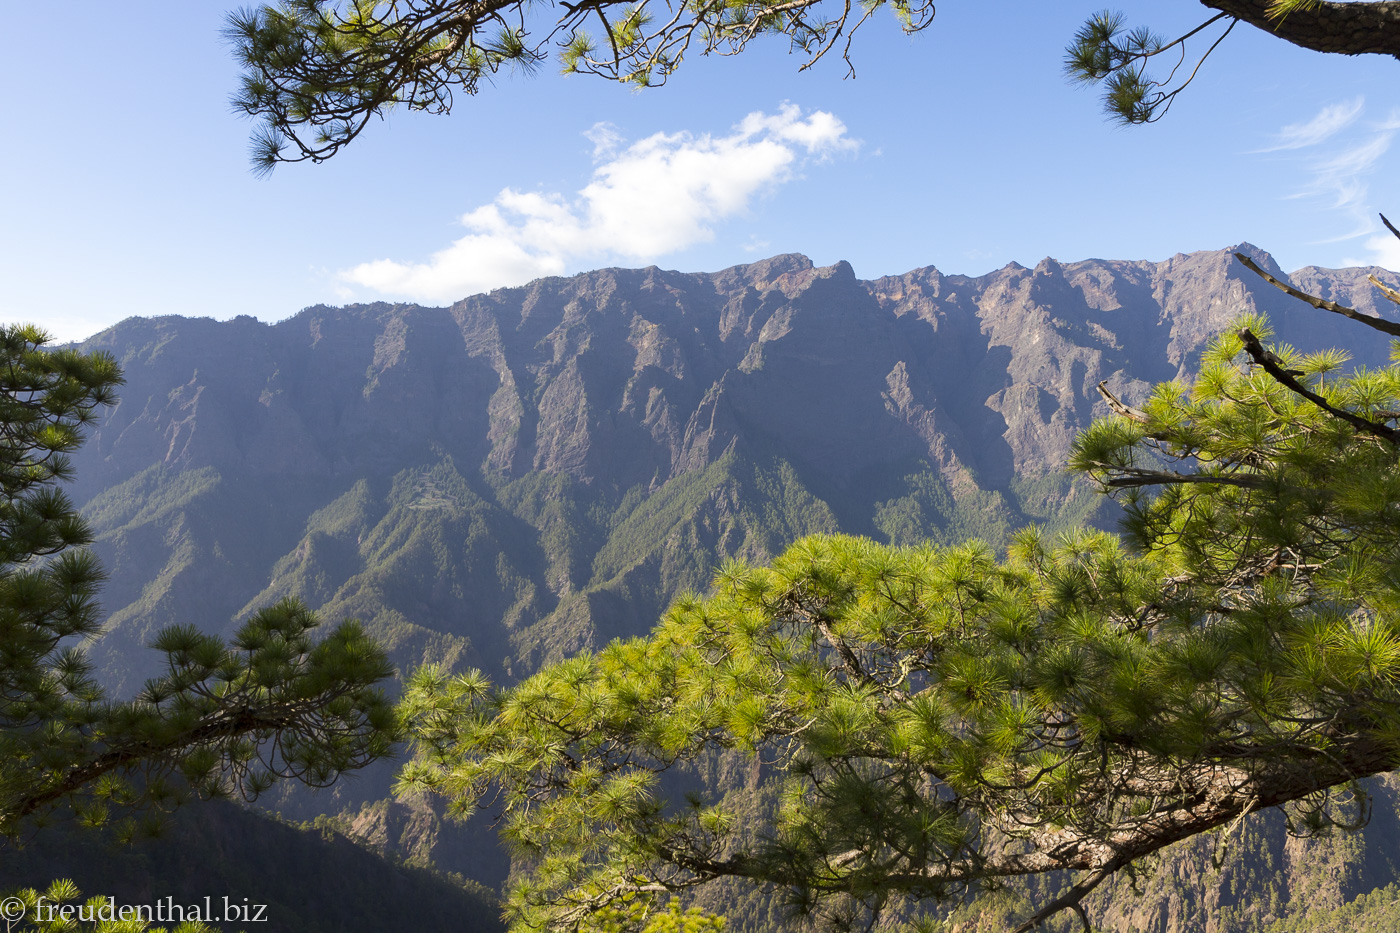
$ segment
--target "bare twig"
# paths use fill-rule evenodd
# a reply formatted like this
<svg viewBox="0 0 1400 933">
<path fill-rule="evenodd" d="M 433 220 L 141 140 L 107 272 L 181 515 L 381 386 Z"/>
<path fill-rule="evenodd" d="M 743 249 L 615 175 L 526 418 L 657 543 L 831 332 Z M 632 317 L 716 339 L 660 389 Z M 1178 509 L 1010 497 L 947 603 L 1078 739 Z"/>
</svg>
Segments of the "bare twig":
<svg viewBox="0 0 1400 933">
<path fill-rule="evenodd" d="M 1384 214 L 1380 214 L 1379 216 L 1386 227 L 1398 238 L 1400 238 L 1400 229 L 1398 229 L 1386 218 Z"/>
<path fill-rule="evenodd" d="M 1400 304 L 1400 291 L 1391 288 L 1379 280 L 1374 274 L 1370 274 L 1367 279 L 1380 290 L 1390 300 L 1395 303 Z"/>
<path fill-rule="evenodd" d="M 1152 104 L 1153 115 L 1144 122 L 1150 123 L 1157 122 L 1168 112 L 1177 95 L 1192 83 L 1207 59 L 1231 32 L 1239 20 L 1233 18 L 1229 25 L 1207 50 L 1197 62 L 1190 75 L 1179 87 L 1173 89 L 1169 92 L 1160 93 L 1157 101 Z M 1213 22 L 1220 17 L 1215 17 L 1200 28 Z M 1177 69 L 1173 69 L 1173 76 Z"/>
<path fill-rule="evenodd" d="M 1146 423 L 1149 419 L 1145 412 L 1124 403 L 1113 394 L 1107 387 L 1107 381 L 1101 381 L 1097 386 L 1097 390 L 1107 403 L 1113 412 L 1121 416 L 1140 423 Z"/>
</svg>

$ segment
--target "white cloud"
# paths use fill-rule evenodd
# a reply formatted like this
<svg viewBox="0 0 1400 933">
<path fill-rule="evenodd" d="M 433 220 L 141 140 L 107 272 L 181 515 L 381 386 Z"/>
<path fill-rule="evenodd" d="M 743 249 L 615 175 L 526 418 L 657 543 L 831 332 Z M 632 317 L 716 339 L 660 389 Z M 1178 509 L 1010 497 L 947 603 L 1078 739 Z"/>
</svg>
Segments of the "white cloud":
<svg viewBox="0 0 1400 933">
<path fill-rule="evenodd" d="M 1269 152 L 1305 148 L 1325 141 L 1352 124 L 1359 117 L 1364 105 L 1364 98 L 1359 97 L 1351 101 L 1334 104 L 1325 107 L 1309 122 L 1286 125 L 1276 135 L 1275 144 L 1257 152 Z"/>
<path fill-rule="evenodd" d="M 1343 260 L 1346 266 L 1364 266 L 1375 265 L 1391 270 L 1400 270 L 1400 240 L 1387 231 L 1381 234 L 1368 237 L 1364 242 L 1364 247 L 1369 254 L 1361 258 L 1349 257 Z"/>
<path fill-rule="evenodd" d="M 496 287 L 521 284 L 537 277 L 562 274 L 575 264 L 615 258 L 642 263 L 714 238 L 717 223 L 745 212 L 757 198 L 793 178 L 804 160 L 823 160 L 860 147 L 836 116 L 820 110 L 804 116 L 797 106 L 785 103 L 776 114 L 750 113 L 724 137 L 685 132 L 659 133 L 629 144 L 609 124 L 597 124 L 584 135 L 594 146 L 595 167 L 590 182 L 571 199 L 559 194 L 502 189 L 493 202 L 465 213 L 460 221 L 469 233 L 418 264 L 384 259 L 360 264 L 339 274 L 345 282 L 388 295 L 426 301 L 451 301 Z"/>
<path fill-rule="evenodd" d="M 606 122 L 598 122 L 583 135 L 594 144 L 593 158 L 597 160 L 613 154 L 625 140 L 613 124 Z"/>
</svg>

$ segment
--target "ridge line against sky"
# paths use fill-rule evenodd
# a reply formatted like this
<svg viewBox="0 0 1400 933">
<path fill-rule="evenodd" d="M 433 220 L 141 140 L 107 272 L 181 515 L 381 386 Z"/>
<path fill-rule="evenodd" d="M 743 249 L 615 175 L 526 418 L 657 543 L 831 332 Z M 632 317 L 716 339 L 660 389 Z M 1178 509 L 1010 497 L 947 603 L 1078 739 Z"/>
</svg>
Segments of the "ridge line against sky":
<svg viewBox="0 0 1400 933">
<path fill-rule="evenodd" d="M 658 264 L 691 271 L 720 269 L 776 253 L 801 252 L 823 266 L 846 258 L 864 279 L 925 266 L 970 275 L 1042 259 L 1152 259 L 1249 240 L 1272 254 L 1284 268 L 1375 264 L 1400 269 L 1400 244 L 1379 226 L 1377 211 L 1400 212 L 1393 143 L 1400 126 L 1400 64 L 1375 57 L 1349 58 L 1305 52 L 1254 30 L 1235 30 L 1161 124 L 1124 129 L 1105 122 L 1094 94 L 1067 84 L 1060 70 L 1061 49 L 1095 4 L 943 4 L 931 31 L 910 40 L 887 22 L 872 22 L 854 46 L 855 81 L 833 60 L 801 74 L 780 40 L 761 44 L 738 58 L 690 60 L 666 88 L 638 93 L 590 78 L 504 78 L 442 119 L 399 113 L 372 125 L 353 147 L 327 164 L 284 166 L 262 181 L 247 169 L 248 124 L 228 112 L 238 72 L 218 34 L 225 6 L 157 0 L 116 19 L 78 15 L 64 25 L 70 65 L 53 75 L 42 43 L 19 44 L 0 66 L 16 87 L 33 87 L 35 74 L 52 75 L 45 93 L 13 96 L 2 106 L 23 139 L 0 154 L 8 175 L 0 260 L 0 321 L 35 320 L 63 339 L 79 339 L 132 314 L 283 318 L 310 304 L 388 299 L 445 303 L 492 288 L 604 265 Z M 1200 20 L 1199 7 L 1187 0 L 1140 0 L 1127 13 L 1167 33 Z M 15 34 L 43 34 L 54 14 L 31 4 L 10 12 Z M 71 112 L 98 89 L 115 105 Z"/>
<path fill-rule="evenodd" d="M 629 144 L 612 124 L 598 122 L 585 134 L 594 144 L 592 177 L 572 200 L 557 192 L 502 190 L 491 203 L 466 212 L 459 221 L 468 233 L 419 263 L 380 259 L 340 271 L 339 297 L 354 299 L 356 286 L 387 296 L 448 303 L 475 293 L 565 273 L 583 263 L 598 265 L 616 261 L 647 264 L 699 243 L 713 242 L 717 224 L 748 213 L 764 191 L 788 183 L 799 183 L 805 165 L 859 152 L 860 144 L 832 114 L 819 110 L 804 116 L 796 105 L 784 103 L 775 114 L 750 112 L 725 135 L 659 132 Z M 747 243 L 744 250 L 758 253 L 764 244 Z"/>
</svg>

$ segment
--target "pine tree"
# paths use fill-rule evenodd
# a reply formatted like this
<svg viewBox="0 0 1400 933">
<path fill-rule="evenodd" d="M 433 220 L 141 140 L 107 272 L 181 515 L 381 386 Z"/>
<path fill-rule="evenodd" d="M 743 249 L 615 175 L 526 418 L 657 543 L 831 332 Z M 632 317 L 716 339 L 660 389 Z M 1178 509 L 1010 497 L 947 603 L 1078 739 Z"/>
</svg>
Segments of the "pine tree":
<svg viewBox="0 0 1400 933">
<path fill-rule="evenodd" d="M 1389 2 L 1335 2 L 1331 0 L 1201 0 L 1203 6 L 1218 12 L 1171 41 L 1147 27 L 1126 28 L 1126 16 L 1115 11 L 1095 13 L 1076 34 L 1067 51 L 1066 72 L 1074 81 L 1103 84 L 1104 109 L 1112 118 L 1125 124 L 1150 123 L 1162 118 L 1177 97 L 1194 80 L 1205 61 L 1241 22 L 1303 48 L 1324 53 L 1400 55 L 1400 8 Z M 1146 69 L 1157 55 L 1165 55 L 1167 75 L 1155 79 Z M 1188 65 L 1192 42 L 1204 50 Z"/>
<path fill-rule="evenodd" d="M 1342 352 L 1304 354 L 1270 343 L 1266 321 L 1247 317 L 1209 346 L 1193 383 L 1163 383 L 1139 409 L 1103 390 L 1112 411 L 1078 438 L 1071 465 L 1125 502 L 1125 538 L 1087 531 L 1051 539 L 1026 529 L 1001 560 L 983 546 L 894 548 L 847 536 L 806 538 L 764 568 L 733 562 L 718 573 L 712 594 L 678 599 L 653 633 L 548 667 L 510 690 L 426 668 L 412 679 L 403 708 L 415 740 L 415 758 L 400 775 L 402 792 L 443 794 L 461 815 L 488 803 L 503 809 L 503 833 L 531 869 L 510 899 L 520 929 L 574 929 L 609 905 L 648 903 L 720 878 L 782 886 L 796 906 L 845 926 L 883 911 L 931 912 L 1017 878 L 1071 879 L 1015 929 L 1022 933 L 1063 910 L 1085 916 L 1082 899 L 1105 879 L 1176 841 L 1282 806 L 1299 833 L 1364 822 L 1367 802 L 1357 780 L 1400 764 L 1400 365 L 1348 371 Z M 738 753 L 782 785 L 781 799 L 767 812 L 700 767 Z M 1303 294 L 1315 306 L 1398 336 L 1400 326 Z"/>
<path fill-rule="evenodd" d="M 407 3 L 382 0 L 284 0 L 231 14 L 227 33 L 245 73 L 234 107 L 264 122 L 253 138 L 254 169 L 264 173 L 283 161 L 325 161 L 355 139 L 373 118 L 399 106 L 436 114 L 449 113 L 459 96 L 471 96 L 504 67 L 533 71 L 555 52 L 565 72 L 591 74 L 640 87 L 663 85 L 687 55 L 738 54 L 759 36 L 779 36 L 805 58 L 804 70 L 838 47 L 852 76 L 852 38 L 871 17 L 886 9 L 909 34 L 931 26 L 936 8 L 931 0 L 870 0 L 857 7 L 828 0 L 728 0 L 722 3 L 678 3 L 671 0 L 604 0 L 536 6 L 517 0 L 415 0 Z M 1400 55 L 1400 8 L 1387 0 L 1342 3 L 1335 0 L 1200 0 L 1217 14 L 1172 41 L 1144 27 L 1126 31 L 1121 13 L 1092 15 L 1068 47 L 1067 70 L 1075 80 L 1104 83 L 1105 107 L 1114 118 L 1135 124 L 1158 119 L 1234 26 L 1242 22 L 1304 48 L 1330 53 Z M 1153 79 L 1145 70 L 1150 59 L 1165 53 L 1181 62 L 1162 80 Z M 1183 67 L 1190 41 L 1211 42 L 1192 68 Z"/>
<path fill-rule="evenodd" d="M 115 702 L 97 685 L 80 643 L 100 632 L 102 618 L 95 598 L 103 573 L 90 551 L 91 531 L 57 484 L 71 476 L 69 454 L 82 443 L 82 432 L 115 397 L 122 375 L 110 355 L 46 349 L 47 335 L 33 326 L 0 327 L 0 832 L 14 836 L 60 809 L 96 826 L 117 812 L 120 835 L 136 831 L 135 812 L 165 806 L 191 794 L 255 796 L 281 777 L 321 786 L 390 752 L 398 732 L 392 706 L 377 686 L 392 673 L 384 654 L 353 621 L 343 623 L 315 641 L 316 617 L 292 600 L 260 611 L 227 643 L 187 625 L 165 630 L 153 644 L 165 657 L 164 674 L 148 682 L 136 699 Z"/>
</svg>

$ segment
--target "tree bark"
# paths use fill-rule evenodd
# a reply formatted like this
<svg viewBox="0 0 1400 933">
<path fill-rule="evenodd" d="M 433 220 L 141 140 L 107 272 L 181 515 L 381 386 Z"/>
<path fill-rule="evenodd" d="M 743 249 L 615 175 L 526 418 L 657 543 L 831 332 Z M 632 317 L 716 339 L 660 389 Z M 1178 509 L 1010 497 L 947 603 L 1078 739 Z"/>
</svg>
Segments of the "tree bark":
<svg viewBox="0 0 1400 933">
<path fill-rule="evenodd" d="M 1279 20 L 1267 15 L 1271 0 L 1200 0 L 1204 6 L 1225 13 L 1298 46 L 1315 51 L 1350 55 L 1379 54 L 1400 57 L 1400 3 L 1395 0 L 1373 0 L 1369 2 L 1341 2 L 1325 0 L 1311 10 L 1295 10 Z"/>
</svg>

